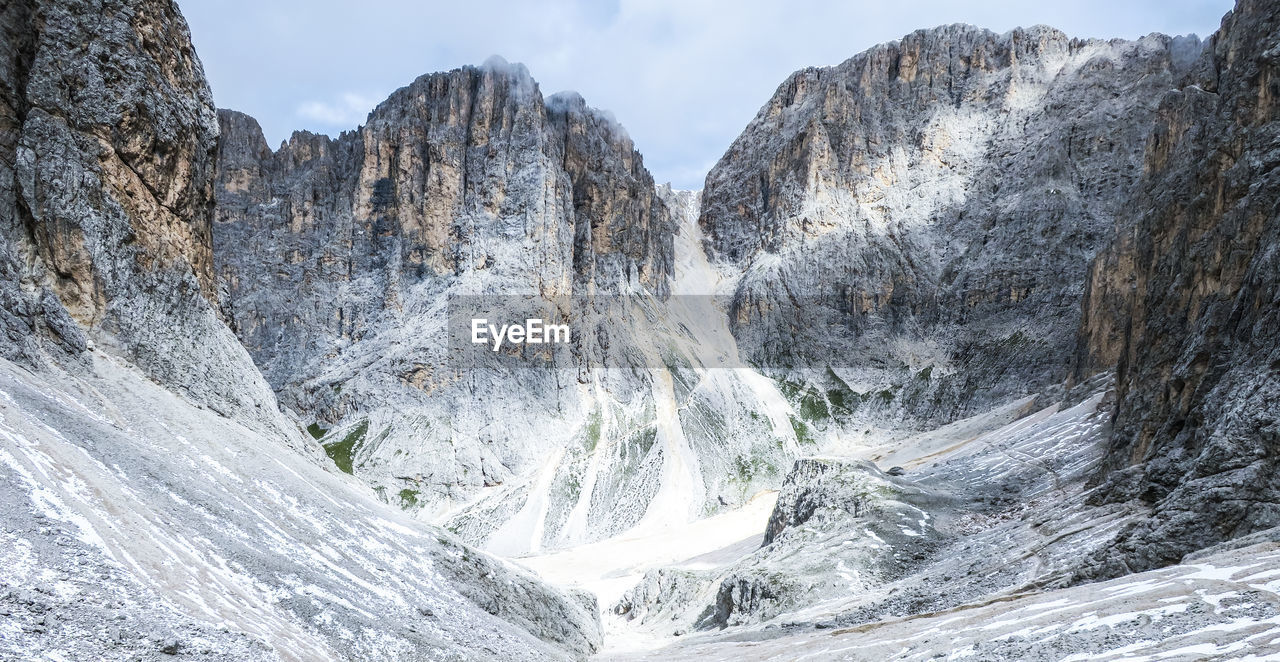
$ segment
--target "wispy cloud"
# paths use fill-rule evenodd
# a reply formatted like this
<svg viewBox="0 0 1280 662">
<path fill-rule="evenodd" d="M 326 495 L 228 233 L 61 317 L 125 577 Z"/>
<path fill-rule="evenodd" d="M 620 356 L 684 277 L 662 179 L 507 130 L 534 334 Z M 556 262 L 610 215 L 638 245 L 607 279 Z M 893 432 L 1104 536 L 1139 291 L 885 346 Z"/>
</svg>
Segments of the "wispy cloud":
<svg viewBox="0 0 1280 662">
<path fill-rule="evenodd" d="M 372 97 L 353 93 L 343 93 L 336 101 L 324 101 L 314 100 L 300 104 L 296 110 L 296 116 L 306 121 L 311 121 L 332 127 L 351 128 L 364 122 L 370 110 L 380 101 Z"/>
</svg>

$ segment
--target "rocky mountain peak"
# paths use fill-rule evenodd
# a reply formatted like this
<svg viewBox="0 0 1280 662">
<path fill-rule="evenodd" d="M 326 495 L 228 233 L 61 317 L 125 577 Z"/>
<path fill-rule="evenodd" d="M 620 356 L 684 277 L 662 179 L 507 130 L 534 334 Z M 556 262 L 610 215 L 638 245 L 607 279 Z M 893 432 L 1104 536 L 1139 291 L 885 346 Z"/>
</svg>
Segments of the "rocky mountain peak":
<svg viewBox="0 0 1280 662">
<path fill-rule="evenodd" d="M 1138 179 L 1150 123 L 1165 92 L 1189 71 L 1188 41 L 1154 34 L 1136 41 L 1075 40 L 1047 27 L 1017 29 L 1002 35 L 965 25 L 947 25 L 878 46 L 833 67 L 799 71 L 783 83 L 707 177 L 699 220 L 711 261 L 742 274 L 735 293 L 740 311 L 797 307 L 791 314 L 739 317 L 738 340 L 759 363 L 814 368 L 814 390 L 861 402 L 849 420 L 890 416 L 908 424 L 938 424 L 1062 381 L 1067 372 L 1087 263 L 1112 234 L 1116 214 Z M 800 342 L 780 341 L 799 317 L 817 331 Z"/>
<path fill-rule="evenodd" d="M 568 296 L 625 294 L 661 298 L 670 293 L 675 220 L 629 136 L 609 113 L 593 109 L 575 92 L 544 97 L 524 66 L 495 61 L 421 77 L 390 95 L 370 113 L 365 125 L 334 138 L 298 132 L 276 152 L 266 150 L 255 122 L 240 113 L 222 111 L 214 246 L 234 328 L 288 408 L 318 430 L 332 429 L 335 442 L 353 430 L 369 430 L 367 438 L 353 439 L 351 468 L 390 495 L 414 495 L 406 502 L 438 509 L 528 473 L 552 449 L 579 435 L 594 396 L 564 384 L 588 382 L 590 373 L 524 380 L 514 386 L 500 375 L 465 372 L 450 361 L 445 338 L 449 296 L 533 295 L 561 306 Z M 481 392 L 493 392 L 494 407 L 508 400 L 530 405 L 532 420 L 509 419 L 469 407 Z M 596 536 L 615 524 L 602 520 L 592 523 Z M 495 516 L 484 535 L 503 522 Z M 560 533 L 548 525 L 548 539 Z"/>
</svg>

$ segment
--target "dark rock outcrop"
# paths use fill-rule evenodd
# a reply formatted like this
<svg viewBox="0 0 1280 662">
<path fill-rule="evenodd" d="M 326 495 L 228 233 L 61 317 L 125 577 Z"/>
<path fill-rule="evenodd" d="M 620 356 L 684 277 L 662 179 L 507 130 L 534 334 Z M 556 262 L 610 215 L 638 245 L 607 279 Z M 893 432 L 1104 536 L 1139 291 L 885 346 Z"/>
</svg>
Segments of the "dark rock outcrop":
<svg viewBox="0 0 1280 662">
<path fill-rule="evenodd" d="M 763 545 L 768 545 L 786 529 L 799 526 L 806 523 L 822 510 L 828 509 L 856 519 L 872 514 L 878 484 L 889 479 L 872 464 L 866 462 L 846 463 L 815 459 L 803 459 L 796 462 L 784 481 L 778 499 L 765 529 Z M 870 479 L 860 480 L 864 473 Z"/>
<path fill-rule="evenodd" d="M 1127 529 L 1115 547 L 1097 556 L 1091 575 L 1112 575 L 1175 563 L 1190 551 L 1280 525 L 1277 406 L 1280 402 L 1280 109 L 1280 8 L 1273 3 L 1242 0 L 1224 21 L 1186 81 L 1163 97 L 1147 147 L 1137 195 L 1123 206 L 1118 237 L 1094 263 L 1084 304 L 1076 377 L 1117 364 L 1117 401 L 1114 426 L 1099 499 L 1137 500 L 1152 507 L 1152 516 Z"/>
</svg>

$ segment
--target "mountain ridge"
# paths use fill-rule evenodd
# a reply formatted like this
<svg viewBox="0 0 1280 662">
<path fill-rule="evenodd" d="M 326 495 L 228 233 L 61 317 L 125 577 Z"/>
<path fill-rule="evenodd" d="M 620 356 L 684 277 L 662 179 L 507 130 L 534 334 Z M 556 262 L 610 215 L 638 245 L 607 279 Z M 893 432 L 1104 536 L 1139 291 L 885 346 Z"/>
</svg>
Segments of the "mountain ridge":
<svg viewBox="0 0 1280 662">
<path fill-rule="evenodd" d="M 417 77 L 336 138 L 300 130 L 272 151 L 252 116 L 215 108 L 181 13 L 162 0 L 17 1 L 0 15 L 0 335 L 0 471 L 5 499 L 0 585 L 5 655 L 248 657 L 252 659 L 447 658 L 582 659 L 621 633 L 671 645 L 652 655 L 733 657 L 743 637 L 820 647 L 796 629 L 828 629 L 839 646 L 887 619 L 1013 601 L 1035 610 L 1057 595 L 1086 615 L 1091 581 L 1174 566 L 1103 586 L 1139 596 L 1148 576 L 1183 582 L 1178 604 L 1142 609 L 1099 636 L 1072 626 L 1069 653 L 1104 654 L 1147 645 L 1167 616 L 1186 637 L 1212 638 L 1208 622 L 1272 627 L 1280 602 L 1203 596 L 1251 553 L 1269 563 L 1280 520 L 1274 405 L 1280 395 L 1276 208 L 1280 75 L 1280 8 L 1259 0 L 1241 0 L 1209 40 L 1151 34 L 1136 40 L 1077 40 L 1044 25 L 1000 34 L 958 23 L 914 32 L 830 67 L 801 69 L 785 79 L 694 193 L 657 185 L 618 119 L 571 92 L 545 97 L 525 66 L 500 60 Z M 451 300 L 502 294 L 553 305 L 588 331 L 582 350 L 552 370 L 505 373 L 499 363 L 459 364 L 446 343 Z M 627 552 L 714 518 L 721 533 L 781 487 L 767 524 L 670 565 L 630 558 Z M 970 649 L 1002 659 L 1064 652 L 1046 638 L 973 642 Z M 543 568 L 576 562 L 582 583 L 558 588 L 478 548 Z M 1231 588 L 1258 594 L 1268 585 L 1254 573 Z M 594 548 L 619 556 L 583 563 Z"/>
</svg>

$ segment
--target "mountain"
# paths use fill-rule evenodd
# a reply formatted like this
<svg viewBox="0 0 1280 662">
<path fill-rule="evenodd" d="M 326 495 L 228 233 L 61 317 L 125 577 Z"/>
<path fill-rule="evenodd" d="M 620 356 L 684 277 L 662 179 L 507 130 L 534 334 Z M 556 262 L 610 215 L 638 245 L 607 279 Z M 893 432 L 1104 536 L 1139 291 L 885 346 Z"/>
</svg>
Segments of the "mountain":
<svg viewBox="0 0 1280 662">
<path fill-rule="evenodd" d="M 676 241 L 686 263 L 701 256 L 701 245 L 688 241 L 691 199 L 656 186 L 627 134 L 611 117 L 569 92 L 545 98 L 524 67 L 493 59 L 484 65 L 421 77 L 374 108 L 365 125 L 333 139 L 300 132 L 272 153 L 254 119 L 222 110 L 213 234 L 215 268 L 228 287 L 227 308 L 234 329 L 289 409 L 318 436 L 342 467 L 372 485 L 385 500 L 447 523 L 469 541 L 511 554 L 595 540 L 672 518 L 686 520 L 743 500 L 775 483 L 798 453 L 796 436 L 777 388 L 764 378 L 705 368 L 688 328 L 725 323 L 722 309 L 700 317 L 667 302 L 675 283 Z M 450 318 L 471 302 L 499 302 L 505 295 L 535 300 L 571 320 L 589 346 L 559 370 L 511 370 L 460 362 L 450 339 Z"/>
<path fill-rule="evenodd" d="M 790 75 L 709 173 L 702 192 L 657 185 L 623 126 L 573 92 L 545 96 L 526 68 L 500 59 L 418 78 L 374 108 L 363 125 L 334 137 L 299 132 L 272 150 L 252 116 L 216 108 L 181 15 L 168 0 L 21 0 L 0 6 L 0 539 L 0 657 L 19 659 L 400 660 L 722 659 L 869 656 L 1051 659 L 1280 655 L 1275 405 L 1280 392 L 1277 193 L 1280 6 L 1241 0 L 1210 39 L 1151 35 L 1135 40 L 1076 40 L 1043 25 L 1000 34 L 959 24 L 918 31 L 833 65 Z M 563 347 L 490 349 L 467 341 L 472 317 L 531 315 L 567 324 L 575 339 Z"/>
<path fill-rule="evenodd" d="M 1096 572 L 1106 577 L 1178 562 L 1186 553 L 1280 526 L 1274 454 L 1277 446 L 1275 406 L 1280 390 L 1280 338 L 1276 334 L 1279 224 L 1276 214 L 1280 129 L 1276 99 L 1280 61 L 1280 12 L 1271 3 L 1243 1 L 1227 16 L 1186 79 L 1163 96 L 1144 154 L 1143 175 L 1136 196 L 1122 209 L 1114 242 L 1093 262 L 1081 322 L 1078 376 L 1115 364 L 1117 401 L 1105 470 L 1098 476 L 1100 501 L 1138 501 L 1152 508 L 1151 517 L 1132 524 L 1115 547 L 1098 553 Z"/>
<path fill-rule="evenodd" d="M 651 569 L 612 608 L 636 630 L 672 640 L 658 652 L 624 659 L 728 659 L 746 652 L 740 641 L 777 641 L 751 650 L 762 659 L 786 659 L 788 650 L 865 651 L 875 632 L 928 615 L 952 616 L 933 626 L 904 627 L 910 660 L 964 650 L 991 660 L 1160 653 L 1143 623 L 1166 616 L 1154 604 L 1131 606 L 1104 625 L 1078 619 L 1068 630 L 1021 629 L 995 642 L 965 638 L 996 625 L 974 623 L 937 637 L 937 629 L 975 606 L 1036 594 L 1074 611 L 1073 585 L 1173 565 L 1189 622 L 1161 621 L 1188 646 L 1213 623 L 1236 622 L 1257 640 L 1280 605 L 1266 598 L 1256 618 L 1216 603 L 1197 604 L 1189 584 L 1196 576 L 1231 577 L 1231 590 L 1246 590 L 1242 566 L 1212 571 L 1237 549 L 1263 567 L 1275 549 L 1277 492 L 1272 478 L 1277 365 L 1275 255 L 1276 54 L 1280 12 L 1266 3 L 1241 2 L 1209 41 L 1152 35 L 1135 42 L 1075 41 L 1042 27 L 999 35 L 960 25 L 918 32 L 830 68 L 799 71 L 782 85 L 708 177 L 700 219 L 712 266 L 736 283 L 733 321 L 739 347 L 791 384 L 789 394 L 838 436 L 872 425 L 918 427 L 921 433 L 885 442 L 882 431 L 864 430 L 871 441 L 835 456 L 802 458 L 787 475 L 758 547 L 712 563 L 710 554 Z M 1274 653 L 1274 648 L 1241 640 L 1197 647 L 1199 654 Z M 1120 600 L 1099 587 L 1091 605 L 1113 609 Z M 804 632 L 834 629 L 826 641 Z"/>
<path fill-rule="evenodd" d="M 423 76 L 376 107 L 365 126 L 334 139 L 299 131 L 274 154 L 266 145 L 256 121 L 240 113 L 222 111 L 214 248 L 218 271 L 228 284 L 230 313 L 241 336 L 274 385 L 287 394 L 286 404 L 311 409 L 321 406 L 329 419 L 338 419 L 349 404 L 308 401 L 321 396 L 291 392 L 308 376 L 307 365 L 376 333 L 385 316 L 391 325 L 413 314 L 409 293 L 467 273 L 492 289 L 526 287 L 550 297 L 576 289 L 611 292 L 631 280 L 661 295 L 671 274 L 673 224 L 670 212 L 655 192 L 652 178 L 622 128 L 572 94 L 544 100 L 525 67 L 494 60 L 485 65 Z M 307 305 L 298 310 L 285 295 L 300 296 Z M 406 374 L 401 378 L 420 382 L 425 375 Z"/>
<path fill-rule="evenodd" d="M 0 656 L 10 659 L 107 659 L 177 655 L 192 659 L 572 659 L 587 655 L 601 642 L 598 617 L 592 597 L 563 592 L 372 499 L 366 488 L 335 471 L 321 449 L 279 410 L 274 393 L 222 317 L 213 238 L 215 170 L 220 127 L 182 16 L 170 2 L 15 2 L 4 5 L 0 127 L 0 323 L 5 337 L 0 358 L 0 486 L 4 497 L 0 584 Z"/>
<path fill-rule="evenodd" d="M 736 275 L 734 332 L 744 353 L 793 382 L 801 397 L 844 422 L 843 437 L 862 435 L 867 428 L 932 428 L 1063 382 L 1070 368 L 1088 263 L 1114 234 L 1115 216 L 1126 205 L 1140 177 L 1145 141 L 1162 96 L 1196 62 L 1200 40 L 1151 35 L 1136 41 L 1077 40 L 1044 26 L 998 34 L 970 26 L 951 25 L 913 33 L 828 68 L 799 70 L 782 84 L 708 175 L 700 218 L 712 262 Z"/>
</svg>

